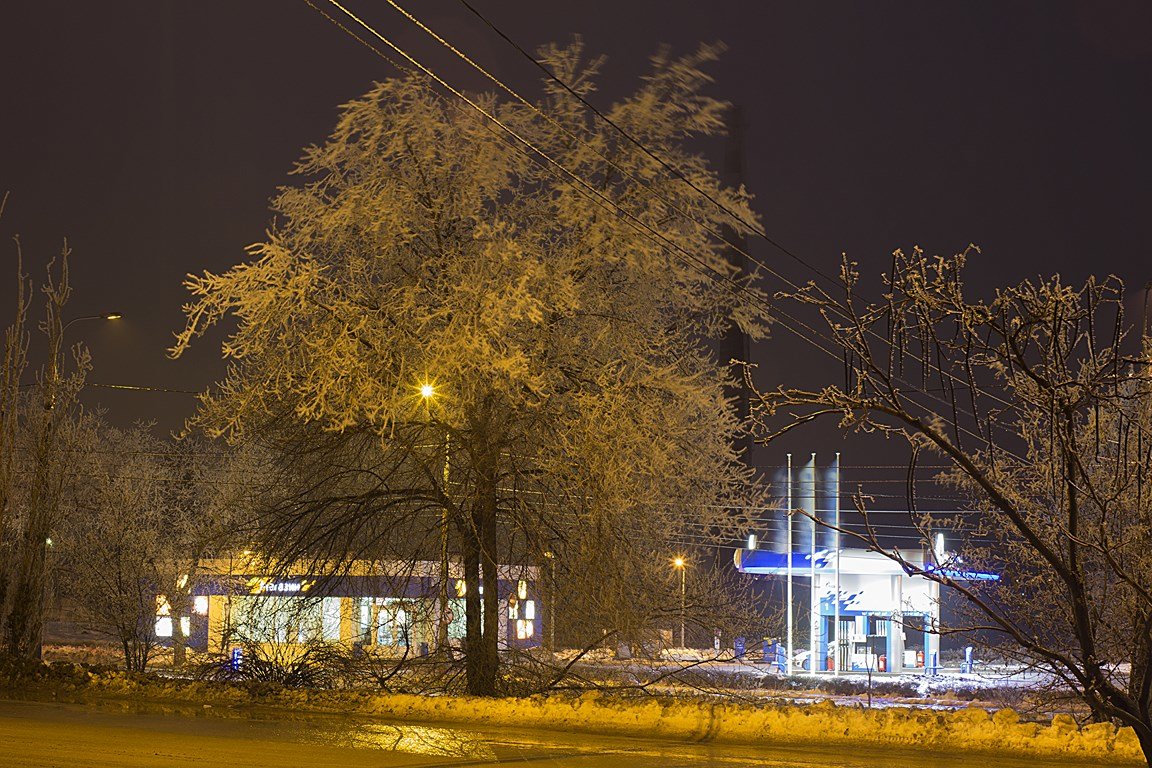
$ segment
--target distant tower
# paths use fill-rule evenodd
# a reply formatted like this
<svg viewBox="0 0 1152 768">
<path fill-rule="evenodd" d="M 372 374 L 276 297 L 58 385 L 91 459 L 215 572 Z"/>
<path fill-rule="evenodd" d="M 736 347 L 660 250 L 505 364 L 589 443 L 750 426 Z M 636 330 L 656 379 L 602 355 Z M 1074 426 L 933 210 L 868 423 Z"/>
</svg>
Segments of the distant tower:
<svg viewBox="0 0 1152 768">
<path fill-rule="evenodd" d="M 1150 335 L 1150 329 L 1148 323 L 1149 312 L 1148 314 L 1150 296 L 1152 298 L 1152 279 L 1144 285 L 1144 297 L 1141 321 L 1141 334 L 1142 340 Z"/>
<path fill-rule="evenodd" d="M 746 117 L 741 105 L 733 105 L 726 115 L 727 135 L 725 140 L 721 179 L 726 186 L 739 187 L 745 183 L 744 170 L 744 158 Z M 727 369 L 730 360 L 749 361 L 750 349 L 748 335 L 734 325 L 714 346 L 719 363 Z M 748 268 L 745 255 L 748 251 L 748 240 L 728 225 L 721 230 L 725 240 L 734 246 L 726 249 L 729 261 L 737 268 L 739 277 L 747 274 Z M 749 393 L 741 380 L 732 393 L 737 399 L 738 415 L 742 423 L 746 423 L 749 416 Z M 744 439 L 738 446 L 746 455 L 752 446 L 751 440 Z M 738 369 L 730 369 L 736 377 L 742 375 Z"/>
</svg>

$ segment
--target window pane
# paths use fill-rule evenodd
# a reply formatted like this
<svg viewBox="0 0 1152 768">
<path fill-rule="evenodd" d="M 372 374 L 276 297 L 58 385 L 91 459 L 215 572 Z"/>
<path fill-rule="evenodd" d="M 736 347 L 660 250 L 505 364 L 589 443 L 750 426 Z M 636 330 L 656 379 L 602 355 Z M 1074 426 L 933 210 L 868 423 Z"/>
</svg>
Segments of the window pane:
<svg viewBox="0 0 1152 768">
<path fill-rule="evenodd" d="M 340 640 L 341 598 L 337 597 L 324 597 L 322 603 L 322 638 L 326 641 L 336 641 Z"/>
</svg>

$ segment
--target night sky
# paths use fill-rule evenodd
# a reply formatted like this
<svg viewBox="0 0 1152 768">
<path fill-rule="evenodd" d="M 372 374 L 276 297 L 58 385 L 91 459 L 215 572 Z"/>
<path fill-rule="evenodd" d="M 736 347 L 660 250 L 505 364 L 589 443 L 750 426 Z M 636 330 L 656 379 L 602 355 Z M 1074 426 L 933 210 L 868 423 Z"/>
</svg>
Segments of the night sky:
<svg viewBox="0 0 1152 768">
<path fill-rule="evenodd" d="M 875 275 L 898 246 L 953 253 L 973 241 L 985 250 L 971 271 L 978 289 L 1058 271 L 1071 279 L 1112 272 L 1127 279 L 1136 306 L 1152 273 L 1152 150 L 1152 3 L 1055 0 L 962 2 L 783 2 L 592 0 L 578 3 L 472 0 L 477 8 L 526 48 L 582 34 L 590 50 L 609 55 L 599 103 L 630 90 L 660 42 L 684 53 L 700 41 L 724 41 L 730 49 L 716 68 L 714 94 L 743 106 L 747 119 L 745 174 L 769 234 L 809 262 L 830 270 L 845 250 Z M 68 333 L 88 343 L 96 360 L 91 382 L 185 390 L 201 389 L 220 375 L 219 336 L 205 340 L 182 361 L 167 361 L 165 351 L 182 322 L 183 275 L 208 269 L 220 271 L 243 258 L 243 246 L 261 238 L 270 218 L 267 203 L 305 144 L 322 141 L 334 124 L 337 106 L 395 72 L 300 1 L 260 0 L 155 2 L 39 2 L 8 5 L 1 24 L 0 189 L 12 193 L 2 222 L 4 264 L 11 264 L 7 236 L 19 232 L 34 276 L 66 236 L 73 248 L 74 316 L 116 309 L 126 315 L 118 324 L 77 323 Z M 455 0 L 406 0 L 405 7 L 517 88 L 533 92 L 537 73 Z M 189 394 L 93 389 L 87 398 L 120 423 L 153 418 L 164 429 L 176 428 L 194 403 Z M 471 87 L 479 82 L 381 0 L 352 0 L 349 5 L 443 74 Z M 805 346 L 780 334 L 753 351 L 768 379 L 824 371 Z M 753 242 L 753 253 L 798 280 L 812 275 L 765 244 Z M 11 289 L 5 288 L 2 306 L 6 325 Z M 723 146 L 706 146 L 719 163 Z"/>
</svg>

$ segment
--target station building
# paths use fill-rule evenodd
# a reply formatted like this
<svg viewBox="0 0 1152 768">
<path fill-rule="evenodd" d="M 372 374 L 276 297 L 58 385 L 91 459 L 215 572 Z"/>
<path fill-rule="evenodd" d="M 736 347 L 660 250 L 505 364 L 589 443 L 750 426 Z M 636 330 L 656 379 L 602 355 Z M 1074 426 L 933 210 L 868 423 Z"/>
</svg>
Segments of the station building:
<svg viewBox="0 0 1152 768">
<path fill-rule="evenodd" d="M 780 480 L 784 492 L 779 506 L 765 522 L 766 530 L 749 538 L 749 546 L 734 552 L 734 565 L 741 573 L 771 576 L 784 582 L 787 635 L 781 640 L 780 672 L 891 672 L 920 671 L 933 675 L 940 667 L 940 583 L 921 574 L 935 571 L 955 580 L 997 580 L 998 575 L 959 569 L 945 550 L 943 535 L 936 535 L 930 547 L 900 547 L 908 568 L 879 552 L 842 546 L 844 524 L 840 507 L 840 458 L 822 469 L 817 466 L 815 453 L 803 465 L 793 466 L 791 456 Z M 797 635 L 808 643 L 798 648 Z"/>
<path fill-rule="evenodd" d="M 289 569 L 276 568 L 277 575 L 248 552 L 233 558 L 219 558 L 202 562 L 191 586 L 188 615 L 174 616 L 167 596 L 157 594 L 156 635 L 163 642 L 172 638 L 175 620 L 180 622 L 188 647 L 212 653 L 229 653 L 237 646 L 253 643 L 270 646 L 304 646 L 317 642 L 336 643 L 399 656 L 423 655 L 435 650 L 440 622 L 447 624 L 448 645 L 459 646 L 465 636 L 465 596 L 468 590 L 460 563 L 449 563 L 446 596 L 441 592 L 440 561 L 390 562 L 360 560 L 328 567 L 302 563 Z M 502 566 L 498 568 L 499 598 L 504 619 L 500 625 L 499 645 L 504 648 L 528 648 L 540 645 L 542 634 L 542 608 L 537 566 Z"/>
</svg>

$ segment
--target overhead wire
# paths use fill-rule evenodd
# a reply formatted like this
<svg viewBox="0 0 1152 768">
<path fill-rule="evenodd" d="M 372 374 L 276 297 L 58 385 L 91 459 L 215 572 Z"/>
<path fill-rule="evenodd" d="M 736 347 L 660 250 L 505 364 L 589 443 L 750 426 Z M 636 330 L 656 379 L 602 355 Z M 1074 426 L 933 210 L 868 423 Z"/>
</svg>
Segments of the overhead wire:
<svg viewBox="0 0 1152 768">
<path fill-rule="evenodd" d="M 747 286 L 739 283 L 662 235 L 615 201 L 600 193 L 583 179 L 567 168 L 491 114 L 431 70 L 423 65 L 335 0 L 328 1 L 370 32 L 378 39 L 418 68 L 423 74 L 436 82 L 477 111 L 508 134 L 518 143 L 532 152 L 529 156 L 533 162 L 544 167 L 540 159 L 551 167 L 550 172 L 558 171 L 586 195 L 591 194 L 599 207 L 603 207 L 625 220 L 644 237 L 660 241 L 657 245 L 671 256 L 673 250 L 680 252 L 681 256 L 692 262 L 689 266 L 710 279 L 730 283 L 735 287 L 725 286 L 735 296 L 748 291 Z M 306 2 L 343 30 L 368 47 L 375 53 L 396 66 L 394 61 L 317 7 L 310 0 Z M 807 336 L 782 321 L 783 326 L 798 337 L 837 359 L 838 355 L 815 340 Z M 825 336 L 796 318 L 789 318 L 823 341 L 835 344 L 834 340 Z M 960 408 L 942 398 L 934 397 L 938 401 L 976 419 L 975 414 Z M 985 439 L 981 435 L 957 424 L 957 429 L 979 439 Z M 941 370 L 940 373 L 962 383 L 958 376 L 948 371 Z M 765 269 L 794 287 L 796 285 L 769 268 Z M 766 307 L 770 316 L 780 315 L 776 308 Z M 390 0 L 392 6 L 402 11 L 399 6 Z M 922 393 L 922 388 L 913 388 L 915 392 Z M 995 400 L 997 396 L 987 393 Z M 1009 405 L 1006 400 L 999 401 Z"/>
<path fill-rule="evenodd" d="M 732 249 L 794 290 L 799 290 L 800 286 L 761 260 L 756 258 L 724 235 L 684 210 L 652 187 L 648 181 L 635 176 L 548 115 L 454 46 L 402 7 L 394 0 L 386 0 L 388 4 L 419 28 L 483 75 L 519 102 L 553 125 L 558 127 L 568 136 L 593 152 L 616 170 L 643 188 L 683 217 L 687 218 Z M 642 148 L 647 155 L 657 160 L 661 166 L 672 171 L 695 190 L 754 232 L 788 253 L 805 266 L 830 280 L 814 266 L 785 249 L 751 224 L 714 199 L 685 176 L 677 171 L 581 97 L 580 102 L 588 107 L 631 142 Z M 771 318 L 783 315 L 824 340 L 836 345 L 835 340 L 818 332 L 794 316 L 783 312 L 779 307 L 762 306 Z M 944 405 L 949 405 L 956 411 L 977 420 L 977 414 L 931 393 L 924 387 L 914 387 L 907 391 L 926 395 Z M 967 386 L 956 374 L 941 369 L 940 373 L 948 377 L 955 386 Z M 986 439 L 979 431 L 974 432 L 958 423 L 954 426 L 969 436 L 979 439 Z M 991 393 L 984 392 L 993 400 L 1009 407 L 1015 407 L 1012 403 Z M 891 341 L 867 327 L 866 332 L 882 342 L 890 345 Z M 571 92 L 576 92 L 542 66 L 551 78 Z M 904 352 L 909 357 L 924 363 L 924 359 L 913 352 Z M 999 426 L 1011 432 L 1009 426 L 993 420 Z M 800 336 L 796 331 L 785 324 L 785 328 Z M 897 376 L 894 381 L 907 383 Z"/>
<path fill-rule="evenodd" d="M 724 286 L 734 297 L 746 291 L 747 287 L 731 279 L 669 239 L 614 201 L 605 196 L 585 181 L 468 97 L 336 0 L 327 1 L 430 78 L 478 112 L 531 152 L 525 156 L 543 167 L 536 155 L 575 184 L 575 188 L 593 196 L 593 202 L 622 218 L 645 238 L 658 240 L 657 245 L 667 253 L 672 249 L 696 264 L 689 266 L 710 279 L 719 279 L 732 284 Z M 775 307 L 764 304 L 760 298 L 754 295 L 751 300 L 758 305 L 775 321 L 801 339 L 838 361 L 843 358 L 840 354 L 807 336 L 780 318 L 785 317 L 818 338 L 836 347 L 838 342 L 813 328 L 803 321 Z M 928 392 L 923 392 L 929 397 L 970 416 L 966 409 Z M 957 423 L 956 429 L 974 438 L 983 439 L 981 434 Z M 379 51 L 358 35 L 352 36 L 375 53 Z M 381 53 L 383 59 L 402 71 L 407 69 Z M 319 10 L 312 0 L 304 0 L 308 5 Z M 945 375 L 960 380 L 953 374 L 941 371 Z M 321 11 L 325 18 L 332 19 L 330 15 Z M 342 29 L 346 29 L 345 25 L 337 24 Z"/>
<path fill-rule="evenodd" d="M 616 122 L 606 115 L 577 91 L 557 76 L 552 71 L 506 34 L 466 0 L 459 0 L 463 5 L 490 29 L 515 49 L 545 75 L 548 79 L 561 87 L 595 115 L 614 129 L 630 143 L 676 178 L 688 185 L 714 205 L 750 231 L 776 248 L 783 253 L 833 284 L 837 281 L 768 235 L 765 230 L 731 209 L 651 150 Z"/>
<path fill-rule="evenodd" d="M 630 143 L 680 181 L 687 185 L 748 230 L 831 284 L 840 287 L 839 282 L 771 237 L 764 229 L 724 204 L 646 146 L 623 127 L 613 120 L 523 48 L 466 0 L 459 1 L 484 24 L 542 72 L 552 82 L 558 85 Z M 394 0 L 386 0 L 391 6 L 516 99 L 555 125 L 559 124 L 405 10 Z M 742 256 L 781 280 L 795 290 L 800 287 L 719 233 L 707 230 Z M 939 373 L 950 379 L 952 388 L 968 388 L 968 384 L 956 374 L 938 367 Z M 608 158 L 603 158 L 615 168 L 647 188 L 666 203 L 670 202 L 642 180 L 637 179 Z M 981 390 L 981 394 L 993 401 L 1013 409 L 1018 405 L 987 390 Z M 987 414 L 985 419 L 1014 435 L 1012 427 Z M 870 334 L 890 346 L 892 342 L 870 329 L 864 329 Z M 978 420 L 977 414 L 957 407 L 953 401 L 953 409 Z M 703 224 L 676 206 L 672 206 L 677 212 L 692 219 L 699 227 Z M 927 363 L 915 353 L 904 351 L 907 356 L 922 363 Z M 1135 424 L 1136 430 L 1146 437 L 1152 437 L 1141 425 Z M 928 394 L 928 387 L 914 387 L 909 391 Z M 983 440 L 989 439 L 982 435 L 966 430 L 968 435 Z M 572 138 L 581 141 L 578 137 L 560 126 Z M 943 398 L 933 398 L 947 405 Z"/>
<path fill-rule="evenodd" d="M 656 241 L 661 250 L 670 255 L 674 250 L 693 263 L 688 266 L 711 280 L 720 282 L 733 297 L 740 298 L 746 287 L 673 241 L 592 186 L 585 180 L 564 166 L 534 144 L 420 62 L 336 0 L 327 1 L 337 8 L 427 76 L 479 113 L 513 139 L 515 144 L 529 151 L 524 154 L 535 164 L 567 178 L 582 195 L 591 199 L 594 204 L 623 219 L 643 237 Z M 352 34 L 354 38 L 402 71 L 409 70 L 381 52 L 358 35 Z M 840 360 L 839 354 L 805 337 L 798 331 L 781 322 L 783 326 L 823 351 L 834 359 Z M 798 318 L 789 315 L 789 319 L 814 334 L 832 343 L 832 339 L 823 336 Z M 333 20 L 331 15 L 318 8 L 312 0 L 303 0 L 329 20 Z M 334 22 L 341 30 L 347 30 L 347 26 Z"/>
<path fill-rule="evenodd" d="M 841 283 L 773 238 L 761 227 L 745 218 L 718 200 L 676 168 L 661 158 L 557 76 L 465 0 L 459 0 L 464 6 L 538 68 L 551 80 L 563 88 L 589 110 L 676 178 L 686 184 L 748 230 L 834 286 L 840 287 Z M 553 120 L 533 105 L 403 9 L 393 0 L 385 0 L 391 5 L 435 39 L 471 65 L 512 96 L 555 124 Z M 737 253 L 779 279 L 795 291 L 801 287 L 719 233 L 708 230 Z M 940 371 L 954 381 L 954 386 L 967 387 L 967 383 L 954 374 Z M 1014 404 L 986 391 L 987 396 L 1003 405 L 1014 408 Z M 869 334 L 888 344 L 892 343 L 869 329 Z M 914 353 L 908 352 L 908 357 L 922 362 L 926 362 Z M 911 391 L 922 393 L 929 391 L 924 387 L 914 387 Z M 615 164 L 611 164 L 623 173 L 628 173 Z M 690 215 L 673 206 L 682 215 Z M 637 180 L 641 184 L 648 186 L 646 182 Z M 667 198 L 660 196 L 667 203 Z"/>
</svg>

